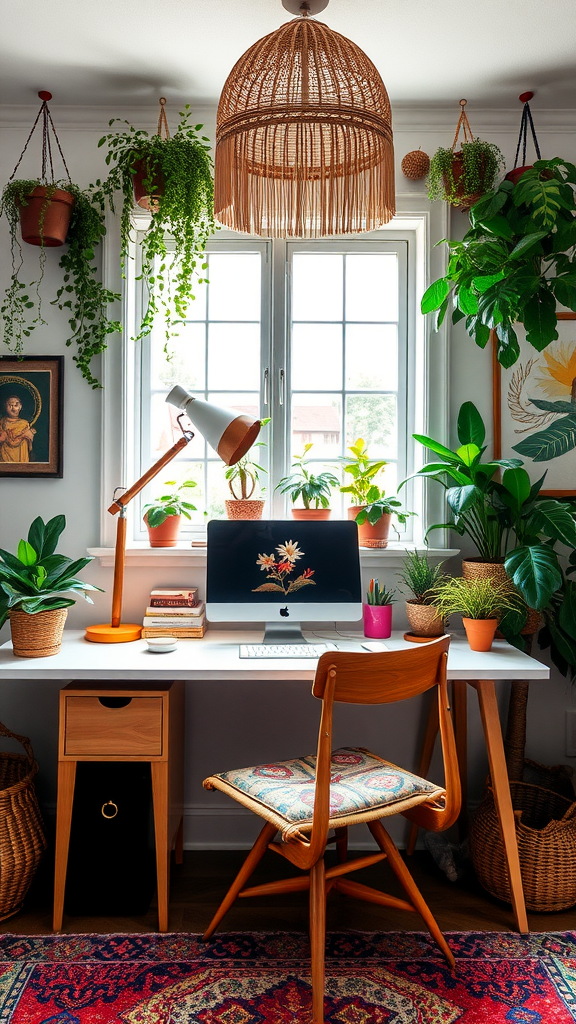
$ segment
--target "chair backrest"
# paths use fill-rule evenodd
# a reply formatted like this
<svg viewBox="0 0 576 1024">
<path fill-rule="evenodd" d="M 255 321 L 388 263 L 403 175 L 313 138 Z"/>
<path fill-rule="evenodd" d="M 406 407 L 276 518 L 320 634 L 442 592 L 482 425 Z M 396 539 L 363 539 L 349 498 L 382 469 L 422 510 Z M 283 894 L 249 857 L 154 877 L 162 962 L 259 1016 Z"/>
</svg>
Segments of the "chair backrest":
<svg viewBox="0 0 576 1024">
<path fill-rule="evenodd" d="M 436 686 L 444 769 L 446 796 L 442 804 L 421 804 L 405 814 L 423 827 L 436 831 L 448 828 L 457 818 L 462 802 L 456 748 L 447 690 L 446 668 L 450 637 L 446 635 L 414 649 L 376 653 L 327 652 L 320 658 L 312 688 L 313 695 L 322 700 L 322 710 L 318 739 L 316 769 L 316 788 L 312 829 L 309 840 L 303 840 L 301 849 L 292 852 L 290 859 L 306 870 L 323 854 L 328 834 L 332 737 L 333 701 L 361 704 L 378 704 L 402 701 Z"/>
</svg>

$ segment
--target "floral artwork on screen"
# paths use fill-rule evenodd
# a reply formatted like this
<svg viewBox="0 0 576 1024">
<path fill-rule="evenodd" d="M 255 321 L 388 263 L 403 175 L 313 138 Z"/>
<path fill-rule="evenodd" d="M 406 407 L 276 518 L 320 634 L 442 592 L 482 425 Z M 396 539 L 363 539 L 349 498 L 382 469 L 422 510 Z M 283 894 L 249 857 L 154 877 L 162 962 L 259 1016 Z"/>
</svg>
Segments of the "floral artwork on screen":
<svg viewBox="0 0 576 1024">
<path fill-rule="evenodd" d="M 254 588 L 252 592 L 274 592 L 288 595 L 295 592 L 308 585 L 315 585 L 315 581 L 311 579 L 314 569 L 306 568 L 296 579 L 289 580 L 289 576 L 296 570 L 296 562 L 304 556 L 304 552 L 299 548 L 297 541 L 288 540 L 276 547 L 277 554 L 259 554 L 256 563 L 262 571 L 267 572 L 266 579 L 270 581 Z"/>
</svg>

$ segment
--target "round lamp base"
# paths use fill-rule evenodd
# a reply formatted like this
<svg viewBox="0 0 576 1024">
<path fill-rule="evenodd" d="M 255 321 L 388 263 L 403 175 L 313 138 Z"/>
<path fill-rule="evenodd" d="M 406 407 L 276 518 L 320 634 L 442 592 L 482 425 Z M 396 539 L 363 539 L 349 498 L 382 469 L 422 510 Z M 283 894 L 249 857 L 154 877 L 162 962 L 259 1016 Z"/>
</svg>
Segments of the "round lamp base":
<svg viewBox="0 0 576 1024">
<path fill-rule="evenodd" d="M 99 643 L 122 643 L 135 641 L 141 639 L 142 629 L 141 625 L 130 623 L 123 623 L 116 627 L 109 624 L 99 624 L 87 627 L 85 634 L 85 639 L 92 642 Z"/>
</svg>

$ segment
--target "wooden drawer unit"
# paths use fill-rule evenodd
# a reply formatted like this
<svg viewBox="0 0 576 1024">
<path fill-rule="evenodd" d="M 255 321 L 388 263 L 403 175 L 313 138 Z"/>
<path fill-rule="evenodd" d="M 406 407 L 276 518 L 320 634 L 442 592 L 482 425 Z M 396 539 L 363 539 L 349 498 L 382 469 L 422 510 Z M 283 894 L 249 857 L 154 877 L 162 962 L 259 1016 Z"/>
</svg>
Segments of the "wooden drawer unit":
<svg viewBox="0 0 576 1024">
<path fill-rule="evenodd" d="M 121 757 L 152 757 L 161 756 L 163 752 L 163 700 L 161 696 L 136 696 L 132 697 L 102 696 L 72 696 L 67 694 L 65 698 L 63 748 L 63 756 L 82 757 L 96 756 Z"/>
</svg>

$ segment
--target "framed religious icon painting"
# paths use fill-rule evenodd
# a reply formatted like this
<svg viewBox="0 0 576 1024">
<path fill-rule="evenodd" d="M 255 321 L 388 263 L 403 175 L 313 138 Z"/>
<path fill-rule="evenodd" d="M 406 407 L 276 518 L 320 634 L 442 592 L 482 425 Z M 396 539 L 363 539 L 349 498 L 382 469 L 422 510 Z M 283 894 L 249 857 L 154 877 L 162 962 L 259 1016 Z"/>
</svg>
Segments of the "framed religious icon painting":
<svg viewBox="0 0 576 1024">
<path fill-rule="evenodd" d="M 548 449 L 542 448 L 539 443 L 543 431 L 559 423 L 559 433 L 563 432 L 562 422 L 571 403 L 576 403 L 576 312 L 559 312 L 557 327 L 558 338 L 540 353 L 527 343 L 521 331 L 517 331 L 520 348 L 519 360 L 509 368 L 501 367 L 495 357 L 495 345 L 493 341 L 494 458 L 522 457 L 532 480 L 537 481 L 546 471 L 546 476 L 541 494 L 559 497 L 576 497 L 576 446 L 565 445 Z M 542 407 L 540 403 L 550 404 L 563 403 L 559 411 Z M 552 451 L 561 453 L 549 458 Z M 516 450 L 519 444 L 523 450 Z"/>
<path fill-rule="evenodd" d="M 63 386 L 64 356 L 47 357 L 29 356 L 20 359 L 9 357 L 0 357 L 0 477 L 36 477 L 59 478 L 63 477 Z"/>
</svg>

